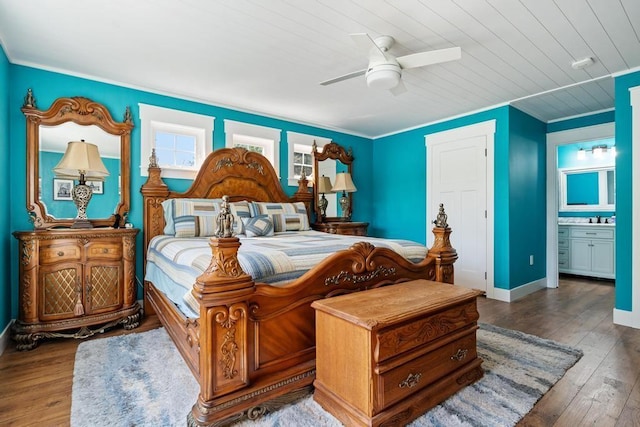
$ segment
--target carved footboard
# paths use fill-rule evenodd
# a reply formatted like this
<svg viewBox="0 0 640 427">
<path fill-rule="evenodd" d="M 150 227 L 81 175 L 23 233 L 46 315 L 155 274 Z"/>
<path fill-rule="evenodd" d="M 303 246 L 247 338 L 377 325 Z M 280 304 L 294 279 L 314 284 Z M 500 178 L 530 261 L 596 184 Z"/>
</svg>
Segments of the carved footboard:
<svg viewBox="0 0 640 427">
<path fill-rule="evenodd" d="M 315 300 L 345 293 L 354 292 L 414 279 L 453 279 L 452 264 L 458 256 L 448 243 L 449 229 L 435 229 L 439 247 L 435 246 L 421 263 L 412 263 L 387 248 L 377 248 L 368 243 L 358 243 L 347 250 L 338 252 L 298 279 L 282 287 L 256 284 L 241 269 L 237 260 L 237 250 L 240 244 L 238 238 L 212 238 L 211 243 L 213 256 L 211 265 L 194 286 L 193 294 L 200 301 L 199 350 L 199 380 L 201 388 L 200 396 L 189 417 L 190 425 L 218 425 L 244 418 L 252 418 L 291 400 L 310 390 L 315 374 L 315 314 L 310 304 Z"/>
</svg>

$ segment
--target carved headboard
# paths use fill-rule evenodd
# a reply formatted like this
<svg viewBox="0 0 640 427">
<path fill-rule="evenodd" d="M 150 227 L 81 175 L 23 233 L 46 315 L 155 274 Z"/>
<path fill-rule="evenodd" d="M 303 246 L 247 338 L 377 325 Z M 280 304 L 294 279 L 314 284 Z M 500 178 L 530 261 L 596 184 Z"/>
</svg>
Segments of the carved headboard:
<svg viewBox="0 0 640 427">
<path fill-rule="evenodd" d="M 155 236 L 163 233 L 165 223 L 161 202 L 171 198 L 220 198 L 226 194 L 231 202 L 244 200 L 266 202 L 304 202 L 309 216 L 311 212 L 313 196 L 307 186 L 308 180 L 304 177 L 300 180 L 297 192 L 290 198 L 284 191 L 276 173 L 268 159 L 258 153 L 249 151 L 243 148 L 223 148 L 210 153 L 206 159 L 189 189 L 182 193 L 171 191 L 161 178 L 161 169 L 158 165 L 154 155 L 151 156 L 147 182 L 142 187 L 144 216 L 143 221 L 144 256 L 146 262 L 146 253 L 149 241 Z"/>
</svg>

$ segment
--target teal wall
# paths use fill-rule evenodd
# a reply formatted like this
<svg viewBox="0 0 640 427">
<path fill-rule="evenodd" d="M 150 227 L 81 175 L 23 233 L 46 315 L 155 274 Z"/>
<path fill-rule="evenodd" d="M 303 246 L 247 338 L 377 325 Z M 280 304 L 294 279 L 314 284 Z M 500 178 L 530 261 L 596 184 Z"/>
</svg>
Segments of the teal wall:
<svg viewBox="0 0 640 427">
<path fill-rule="evenodd" d="M 0 192 L 0 229 L 4 230 L 0 238 L 0 334 L 15 315 L 11 312 L 11 271 L 12 263 L 9 255 L 12 242 L 10 218 L 10 194 L 6 189 L 11 186 L 9 171 L 10 156 L 6 155 L 0 156 L 0 182 L 9 183 L 4 185 L 5 190 Z M 10 148 L 9 113 L 10 64 L 1 44 L 0 47 L 0 151 L 7 154 Z"/>
<path fill-rule="evenodd" d="M 549 133 L 595 125 L 607 123 L 611 123 L 615 121 L 615 110 L 598 113 L 550 123 L 547 126 L 547 132 Z"/>
<path fill-rule="evenodd" d="M 11 272 L 11 276 L 5 283 L 11 283 L 10 308 L 3 303 L 4 315 L 2 325 L 6 325 L 8 319 L 17 317 L 18 264 L 17 243 L 10 235 L 11 231 L 33 229 L 26 213 L 26 182 L 25 175 L 26 153 L 26 133 L 25 118 L 20 109 L 28 88 L 32 88 L 39 109 L 47 109 L 58 97 L 83 96 L 105 105 L 116 120 L 122 120 L 126 107 L 130 106 L 134 117 L 134 127 L 131 140 L 131 207 L 128 220 L 138 227 L 142 226 L 142 200 L 139 190 L 146 179 L 140 176 L 140 125 L 138 104 L 142 103 L 207 115 L 215 117 L 213 140 L 213 149 L 223 148 L 225 144 L 223 120 L 228 119 L 281 129 L 280 163 L 281 181 L 290 195 L 296 192 L 296 187 L 287 187 L 287 131 L 302 133 L 328 138 L 346 147 L 351 147 L 355 158 L 353 180 L 359 190 L 353 195 L 355 209 L 353 215 L 355 221 L 369 221 L 368 212 L 372 211 L 372 160 L 373 148 L 370 139 L 315 127 L 176 98 L 28 67 L 6 64 L 11 78 L 11 85 L 6 77 L 0 82 L 8 93 L 8 100 L 2 100 L 10 118 L 1 122 L 9 125 L 9 135 L 5 131 L 0 137 L 10 138 L 15 144 L 2 143 L 8 146 L 9 155 L 2 158 L 7 164 L 2 170 L 10 173 L 13 178 L 9 189 L 11 202 L 2 205 L 10 205 L 11 222 L 2 229 L 7 230 L 3 241 L 10 246 L 11 257 L 0 257 L 5 263 L 5 273 Z M 138 239 L 137 262 L 137 276 L 141 280 L 142 268 L 142 234 Z M 191 181 L 173 179 L 168 183 L 172 189 L 181 190 L 187 189 Z"/>
<path fill-rule="evenodd" d="M 509 235 L 509 282 L 507 288 L 511 289 L 546 277 L 546 206 L 546 124 L 511 106 L 509 117 Z M 530 255 L 534 255 L 534 265 L 530 266 Z M 500 262 L 496 255 L 496 265 Z"/>
<path fill-rule="evenodd" d="M 377 171 L 372 177 L 375 192 L 373 206 L 372 229 L 376 235 L 409 239 L 425 243 L 427 230 L 436 213 L 426 212 L 426 156 L 425 135 L 491 120 L 496 120 L 494 172 L 494 283 L 497 288 L 510 289 L 544 277 L 546 256 L 544 239 L 541 243 L 538 238 L 545 235 L 546 226 L 544 222 L 546 205 L 545 150 L 545 124 L 512 107 L 506 106 L 380 138 L 374 140 L 373 160 Z M 533 253 L 538 262 L 529 267 L 529 257 Z M 455 229 L 450 237 L 455 248 Z"/>
<path fill-rule="evenodd" d="M 632 256 L 632 194 L 632 150 L 639 147 L 632 147 L 632 121 L 629 88 L 640 86 L 640 72 L 620 76 L 615 78 L 615 124 L 616 146 L 616 251 L 616 292 L 615 305 L 618 310 L 632 311 L 632 283 L 631 278 Z"/>
</svg>

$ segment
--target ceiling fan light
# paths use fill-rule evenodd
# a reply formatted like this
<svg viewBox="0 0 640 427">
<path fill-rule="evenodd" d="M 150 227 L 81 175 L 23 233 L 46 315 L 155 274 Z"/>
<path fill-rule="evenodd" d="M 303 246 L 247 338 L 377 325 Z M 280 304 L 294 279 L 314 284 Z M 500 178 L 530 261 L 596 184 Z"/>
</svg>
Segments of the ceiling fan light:
<svg viewBox="0 0 640 427">
<path fill-rule="evenodd" d="M 373 67 L 367 72 L 366 79 L 368 87 L 387 90 L 395 87 L 399 84 L 401 75 L 399 67 L 395 65 L 379 65 L 374 67 Z"/>
</svg>

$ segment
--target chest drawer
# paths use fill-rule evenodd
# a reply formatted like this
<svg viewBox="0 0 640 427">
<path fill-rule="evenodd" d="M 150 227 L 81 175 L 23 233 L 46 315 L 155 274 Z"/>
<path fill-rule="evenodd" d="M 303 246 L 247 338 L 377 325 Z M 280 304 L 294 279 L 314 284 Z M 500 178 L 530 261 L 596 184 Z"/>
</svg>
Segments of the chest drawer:
<svg viewBox="0 0 640 427">
<path fill-rule="evenodd" d="M 378 388 L 376 407 L 380 409 L 385 408 L 407 397 L 426 386 L 456 370 L 477 357 L 476 348 L 476 326 L 450 339 L 442 339 L 433 350 L 409 360 L 403 361 L 411 355 L 402 355 L 397 362 L 386 365 L 382 365 L 376 369 L 377 373 Z"/>
<path fill-rule="evenodd" d="M 89 259 L 95 258 L 118 259 L 122 258 L 122 245 L 117 242 L 113 242 L 106 241 L 102 242 L 93 242 L 88 244 L 87 251 L 87 255 Z"/>
<path fill-rule="evenodd" d="M 47 264 L 71 261 L 80 261 L 82 254 L 82 249 L 75 240 L 60 240 L 62 241 L 40 242 L 39 259 L 41 264 Z"/>
<path fill-rule="evenodd" d="M 473 301 L 427 317 L 418 319 L 412 322 L 383 330 L 377 334 L 377 344 L 376 361 L 381 362 L 402 353 L 408 352 L 420 346 L 424 345 L 478 320 L 479 316 L 475 300 Z"/>
</svg>

